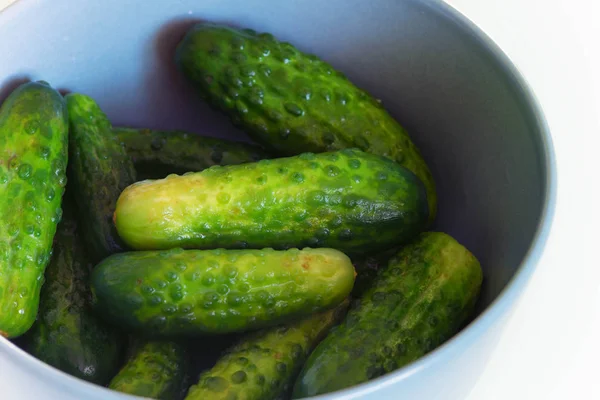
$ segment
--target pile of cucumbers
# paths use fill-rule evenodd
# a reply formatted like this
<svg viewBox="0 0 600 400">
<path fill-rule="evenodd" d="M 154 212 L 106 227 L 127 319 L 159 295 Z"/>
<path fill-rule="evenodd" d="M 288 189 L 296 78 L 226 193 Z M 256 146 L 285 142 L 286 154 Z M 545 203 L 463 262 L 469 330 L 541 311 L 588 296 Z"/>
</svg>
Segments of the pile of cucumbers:
<svg viewBox="0 0 600 400">
<path fill-rule="evenodd" d="M 446 233 L 429 231 L 436 216 L 437 200 L 432 174 L 408 134 L 376 100 L 322 60 L 268 34 L 211 23 L 198 23 L 188 31 L 176 49 L 175 64 L 201 97 L 247 133 L 256 144 L 229 141 L 182 132 L 114 127 L 94 99 L 78 92 L 63 96 L 44 81 L 24 83 L 10 94 L 0 107 L 0 335 L 13 339 L 34 356 L 73 376 L 126 393 L 158 399 L 270 400 L 307 397 L 343 389 L 384 375 L 416 360 L 449 339 L 470 320 L 481 289 L 482 271 L 478 261 L 469 251 Z M 218 358 L 210 358 L 211 348 L 220 350 Z"/>
</svg>

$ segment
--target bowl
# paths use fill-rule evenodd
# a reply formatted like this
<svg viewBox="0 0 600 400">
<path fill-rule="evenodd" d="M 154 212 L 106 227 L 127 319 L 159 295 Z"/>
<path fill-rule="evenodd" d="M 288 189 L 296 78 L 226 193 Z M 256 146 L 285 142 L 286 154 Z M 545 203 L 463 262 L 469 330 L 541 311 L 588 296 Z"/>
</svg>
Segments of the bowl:
<svg viewBox="0 0 600 400">
<path fill-rule="evenodd" d="M 441 1 L 383 0 L 374 3 L 358 0 L 220 0 L 159 2 L 107 0 L 102 2 L 57 0 L 19 1 L 0 15 L 0 100 L 22 81 L 42 79 L 63 90 L 83 92 L 95 98 L 115 125 L 179 129 L 230 138 L 246 138 L 242 132 L 232 128 L 228 121 L 197 99 L 173 67 L 173 49 L 185 30 L 198 20 L 226 22 L 271 33 L 325 59 L 359 85 L 383 101 L 384 106 L 407 128 L 434 173 L 439 196 L 439 214 L 434 228 L 450 233 L 478 257 L 484 270 L 484 284 L 476 318 L 452 339 L 412 364 L 367 383 L 318 398 L 325 399 L 464 399 L 482 370 L 502 330 L 502 326 L 534 270 L 542 252 L 550 228 L 555 199 L 556 175 L 550 135 L 538 104 L 523 78 L 498 47 L 467 19 Z M 0 386 L 14 391 L 22 399 L 121 399 L 132 398 L 73 378 L 33 358 L 7 340 L 0 337 Z"/>
</svg>

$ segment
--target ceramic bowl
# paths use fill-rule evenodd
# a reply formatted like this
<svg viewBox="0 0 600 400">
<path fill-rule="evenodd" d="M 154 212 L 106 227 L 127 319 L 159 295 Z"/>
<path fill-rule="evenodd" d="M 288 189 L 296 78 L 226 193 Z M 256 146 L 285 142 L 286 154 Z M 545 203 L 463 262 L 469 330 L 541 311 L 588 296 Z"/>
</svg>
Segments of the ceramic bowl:
<svg viewBox="0 0 600 400">
<path fill-rule="evenodd" d="M 121 1 L 21 0 L 0 14 L 0 100 L 22 81 L 44 79 L 60 89 L 85 93 L 95 98 L 114 124 L 156 128 L 183 129 L 214 136 L 245 139 L 244 133 L 231 127 L 227 119 L 206 107 L 187 87 L 173 66 L 173 48 L 184 32 L 194 21 L 207 20 L 225 22 L 271 33 L 325 59 L 361 87 L 373 93 L 408 130 L 434 173 L 439 196 L 439 214 L 435 227 L 452 235 L 480 258 L 485 278 L 477 317 L 451 340 L 412 364 L 367 383 L 321 397 L 325 399 L 463 399 L 468 394 L 490 354 L 509 313 L 537 265 L 550 228 L 555 194 L 555 169 L 550 136 L 542 114 L 527 84 L 500 49 L 467 19 L 440 1 L 398 0 L 235 0 Z M 20 399 L 101 400 L 122 400 L 130 397 L 75 379 L 29 356 L 7 340 L 0 337 L 0 387 L 14 391 Z"/>
</svg>

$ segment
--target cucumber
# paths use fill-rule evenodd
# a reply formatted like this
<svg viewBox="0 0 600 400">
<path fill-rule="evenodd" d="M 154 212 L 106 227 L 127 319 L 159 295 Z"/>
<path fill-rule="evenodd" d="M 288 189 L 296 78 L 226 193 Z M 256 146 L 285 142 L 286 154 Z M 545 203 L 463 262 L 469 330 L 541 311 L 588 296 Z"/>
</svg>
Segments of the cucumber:
<svg viewBox="0 0 600 400">
<path fill-rule="evenodd" d="M 266 152 L 259 147 L 251 144 L 207 137 L 181 131 L 165 131 L 117 127 L 113 130 L 133 161 L 139 180 L 162 178 L 172 173 L 181 174 L 192 171 L 200 171 L 214 165 L 232 165 L 252 162 L 267 158 Z"/>
<path fill-rule="evenodd" d="M 70 157 L 69 176 L 75 197 L 79 220 L 87 222 L 82 225 L 83 238 L 90 253 L 91 260 L 96 263 L 111 254 L 125 250 L 124 246 L 115 230 L 112 218 L 118 196 L 126 187 L 136 181 L 134 166 L 117 137 L 113 132 L 111 124 L 96 102 L 91 98 L 83 94 L 73 93 L 65 96 L 69 114 L 70 135 L 69 148 Z"/>
<path fill-rule="evenodd" d="M 92 266 L 87 258 L 86 251 L 79 236 L 77 225 L 72 214 L 72 204 L 67 193 L 65 199 L 63 220 L 59 225 L 55 238 L 53 255 L 45 274 L 46 280 L 41 292 L 41 303 L 38 318 L 32 328 L 25 336 L 25 350 L 42 361 L 78 378 L 101 385 L 105 385 L 118 370 L 121 359 L 120 355 L 123 343 L 119 333 L 94 316 L 90 307 L 89 272 Z"/>
<path fill-rule="evenodd" d="M 287 325 L 267 329 L 249 335 L 226 352 L 213 368 L 201 374 L 197 385 L 191 387 L 185 400 L 226 400 L 234 398 L 238 400 L 252 400 L 275 399 L 287 394 L 304 362 L 314 347 L 327 333 L 331 327 L 338 323 L 345 313 L 348 301 L 346 301 L 336 308 Z"/>
<path fill-rule="evenodd" d="M 238 29 L 219 24 L 203 22 L 192 27 L 179 44 L 176 53 L 176 62 L 180 70 L 204 99 L 215 108 L 223 112 L 257 142 L 283 155 L 295 155 L 301 152 L 322 152 L 354 147 L 375 154 L 388 157 L 415 173 L 423 182 L 427 191 L 430 221 L 434 220 L 437 208 L 437 199 L 434 179 L 422 156 L 407 132 L 386 110 L 379 102 L 366 92 L 358 88 L 341 73 L 314 55 L 302 52 L 289 43 L 279 41 L 271 35 L 247 29 Z"/>
<path fill-rule="evenodd" d="M 189 368 L 189 362 L 185 347 L 174 341 L 162 341 L 142 340 L 136 344 L 132 355 L 116 376 L 110 382 L 108 388 L 121 392 L 142 397 L 163 400 L 176 400 L 182 398 L 183 386 L 186 381 Z"/>
<path fill-rule="evenodd" d="M 67 112 L 63 97 L 45 82 L 29 82 L 21 85 L 10 94 L 0 109 L 0 278 L 0 336 L 15 337 L 22 335 L 32 326 L 38 311 L 40 292 L 43 282 L 44 273 L 51 256 L 53 237 L 62 214 L 61 205 L 66 179 L 68 131 Z"/>
<path fill-rule="evenodd" d="M 426 232 L 402 249 L 379 274 L 373 285 L 356 303 L 349 312 L 344 322 L 321 342 L 309 358 L 296 382 L 293 394 L 294 398 L 308 397 L 335 391 L 362 383 L 397 369 L 419 358 L 434 349 L 455 334 L 467 321 L 471 315 L 478 297 L 482 280 L 482 272 L 479 262 L 469 251 L 448 235 L 440 232 Z"/>
<path fill-rule="evenodd" d="M 354 278 L 354 269 L 348 257 L 339 251 L 331 249 L 313 249 L 277 251 L 272 249 L 256 250 L 190 250 L 174 249 L 166 251 L 149 251 L 122 253 L 109 257 L 93 269 L 91 283 L 96 309 L 115 324 L 134 331 L 142 331 L 148 335 L 161 336 L 234 333 L 278 324 L 337 306 L 346 298 L 352 289 Z"/>
<path fill-rule="evenodd" d="M 367 290 L 371 287 L 378 274 L 380 269 L 385 267 L 393 256 L 400 250 L 401 246 L 396 246 L 392 248 L 374 255 L 364 255 L 358 256 L 352 259 L 353 264 L 357 273 L 354 286 L 352 292 L 352 297 L 359 297 Z"/>
<path fill-rule="evenodd" d="M 352 254 L 358 252 L 376 252 L 411 239 L 426 227 L 428 210 L 425 191 L 422 184 L 414 174 L 390 160 L 354 149 L 347 149 L 342 151 L 316 154 L 306 153 L 298 156 L 223 167 L 215 166 L 200 172 L 181 176 L 173 175 L 161 180 L 138 182 L 128 187 L 119 197 L 115 214 L 115 222 L 119 235 L 131 248 L 141 250 L 176 248 L 253 248 L 330 247 Z"/>
</svg>

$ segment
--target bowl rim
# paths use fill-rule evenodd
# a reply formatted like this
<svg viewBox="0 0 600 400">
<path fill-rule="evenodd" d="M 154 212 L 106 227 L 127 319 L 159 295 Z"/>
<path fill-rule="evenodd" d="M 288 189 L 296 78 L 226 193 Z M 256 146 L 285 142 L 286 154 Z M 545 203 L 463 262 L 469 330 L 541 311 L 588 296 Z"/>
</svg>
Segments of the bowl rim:
<svg viewBox="0 0 600 400">
<path fill-rule="evenodd" d="M 506 314 L 521 295 L 543 254 L 552 226 L 556 204 L 557 181 L 556 160 L 550 130 L 540 104 L 530 85 L 512 61 L 490 37 L 471 20 L 443 0 L 407 0 L 418 3 L 457 25 L 460 30 L 469 34 L 487 56 L 494 60 L 497 67 L 501 69 L 513 89 L 524 102 L 528 116 L 534 124 L 534 131 L 538 133 L 540 159 L 545 177 L 542 190 L 542 208 L 533 238 L 527 251 L 513 276 L 492 302 L 466 326 L 447 341 L 419 359 L 393 372 L 384 375 L 370 381 L 331 393 L 310 397 L 315 400 L 335 400 L 359 398 L 398 383 L 422 370 L 451 359 L 454 354 L 467 348 L 492 327 L 496 321 Z M 49 365 L 29 354 L 4 337 L 0 337 L 0 354 L 13 358 L 19 358 L 20 367 L 29 374 L 42 377 L 56 387 L 62 387 L 65 391 L 92 399 L 121 400 L 142 398 L 137 396 L 122 393 L 79 379 Z M 3 11 L 7 13 L 21 11 L 22 5 L 34 3 L 13 4 Z"/>
</svg>

